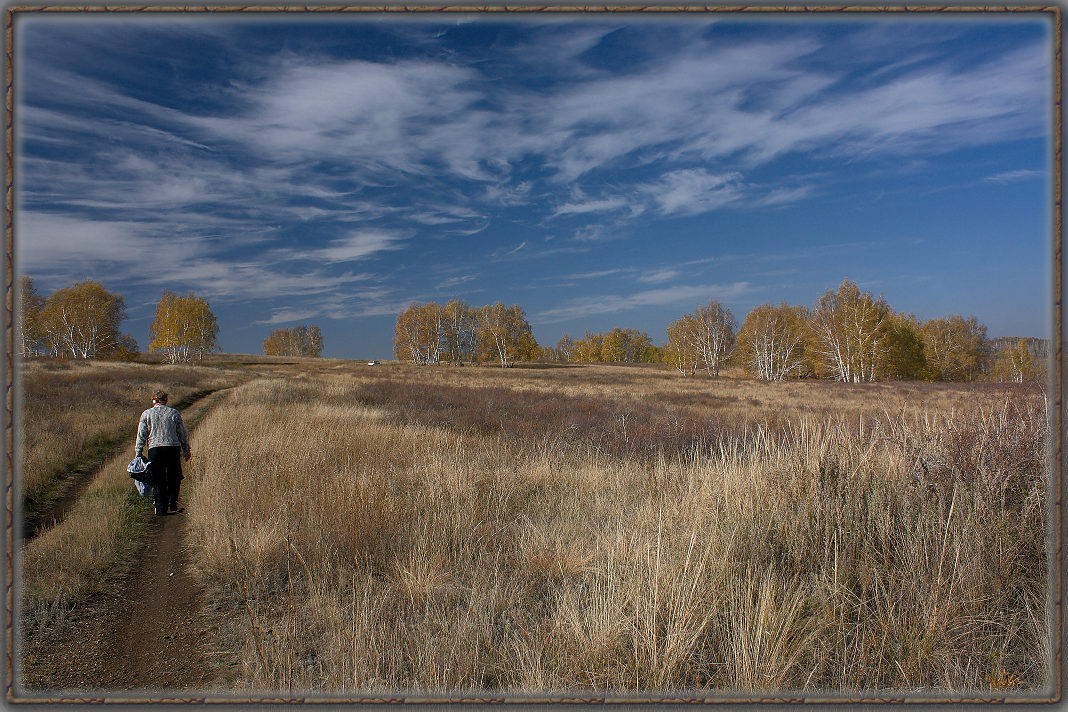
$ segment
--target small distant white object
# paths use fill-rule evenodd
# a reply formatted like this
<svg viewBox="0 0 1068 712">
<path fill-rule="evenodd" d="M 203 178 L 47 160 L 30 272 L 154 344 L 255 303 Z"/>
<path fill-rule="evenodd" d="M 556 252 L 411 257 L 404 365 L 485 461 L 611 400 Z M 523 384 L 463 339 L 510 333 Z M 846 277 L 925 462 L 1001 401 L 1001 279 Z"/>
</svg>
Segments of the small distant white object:
<svg viewBox="0 0 1068 712">
<path fill-rule="evenodd" d="M 368 365 L 371 366 L 379 365 L 379 362 L 375 360 L 372 360 L 368 362 Z"/>
</svg>

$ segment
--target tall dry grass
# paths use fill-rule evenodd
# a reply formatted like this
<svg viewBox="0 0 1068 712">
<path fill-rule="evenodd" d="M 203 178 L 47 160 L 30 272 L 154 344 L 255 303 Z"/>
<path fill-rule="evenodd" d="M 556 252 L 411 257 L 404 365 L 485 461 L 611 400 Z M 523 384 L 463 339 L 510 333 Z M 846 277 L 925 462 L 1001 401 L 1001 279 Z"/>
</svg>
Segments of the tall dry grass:
<svg viewBox="0 0 1068 712">
<path fill-rule="evenodd" d="M 799 397 L 772 417 L 720 418 L 713 407 L 664 405 L 650 394 L 678 387 L 660 375 L 627 375 L 628 384 L 578 383 L 511 374 L 478 384 L 472 368 L 430 373 L 332 374 L 260 381 L 243 386 L 199 428 L 188 511 L 198 567 L 219 607 L 232 612 L 229 635 L 245 661 L 240 685 L 252 690 L 310 690 L 357 694 L 403 691 L 724 690 L 1036 690 L 1045 685 L 1051 658 L 1046 609 L 1045 494 L 1048 482 L 1046 415 L 1040 393 L 963 391 L 939 395 L 972 407 L 925 410 L 892 390 L 835 418 Z M 770 401 L 783 395 L 748 383 Z"/>
</svg>

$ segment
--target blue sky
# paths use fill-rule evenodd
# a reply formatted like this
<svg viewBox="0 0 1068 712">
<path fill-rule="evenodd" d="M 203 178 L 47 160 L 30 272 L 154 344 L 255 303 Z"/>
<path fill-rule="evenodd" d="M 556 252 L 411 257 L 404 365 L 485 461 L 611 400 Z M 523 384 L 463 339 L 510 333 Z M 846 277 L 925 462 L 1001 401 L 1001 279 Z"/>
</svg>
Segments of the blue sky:
<svg viewBox="0 0 1068 712">
<path fill-rule="evenodd" d="M 540 344 L 620 326 L 642 329 L 660 344 L 671 321 L 714 298 L 730 307 L 740 323 L 749 309 L 766 301 L 809 305 L 847 277 L 923 320 L 955 313 L 978 316 L 992 335 L 1047 336 L 1050 317 L 1052 24 L 1045 15 L 759 15 L 714 13 L 654 18 L 609 14 L 512 16 L 423 14 L 240 17 L 212 15 L 21 15 L 16 17 L 16 262 L 44 294 L 80 279 L 96 279 L 127 299 L 127 329 L 145 348 L 154 307 L 164 289 L 204 296 L 218 317 L 223 351 L 259 353 L 270 330 L 302 323 L 321 326 L 327 357 L 389 358 L 396 313 L 414 301 L 522 304 Z"/>
</svg>

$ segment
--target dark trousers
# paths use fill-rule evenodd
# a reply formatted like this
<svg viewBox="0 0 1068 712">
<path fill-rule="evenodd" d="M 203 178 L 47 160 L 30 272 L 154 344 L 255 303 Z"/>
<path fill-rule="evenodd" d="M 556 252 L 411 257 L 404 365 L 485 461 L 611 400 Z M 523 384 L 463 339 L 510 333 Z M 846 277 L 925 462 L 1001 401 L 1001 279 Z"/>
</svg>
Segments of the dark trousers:
<svg viewBox="0 0 1068 712">
<path fill-rule="evenodd" d="M 166 511 L 167 506 L 176 504 L 178 497 L 182 475 L 181 461 L 182 451 L 180 446 L 162 446 L 148 449 L 147 455 L 155 481 L 155 508 Z"/>
</svg>

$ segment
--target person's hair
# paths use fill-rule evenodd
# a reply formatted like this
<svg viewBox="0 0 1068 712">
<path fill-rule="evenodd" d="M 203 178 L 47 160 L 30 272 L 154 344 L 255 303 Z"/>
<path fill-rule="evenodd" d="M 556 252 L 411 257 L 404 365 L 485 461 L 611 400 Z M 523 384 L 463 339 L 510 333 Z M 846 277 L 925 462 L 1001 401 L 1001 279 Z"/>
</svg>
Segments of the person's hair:
<svg viewBox="0 0 1068 712">
<path fill-rule="evenodd" d="M 161 390 L 157 390 L 153 395 L 153 400 L 166 405 L 168 399 L 168 395 L 165 391 Z"/>
</svg>

